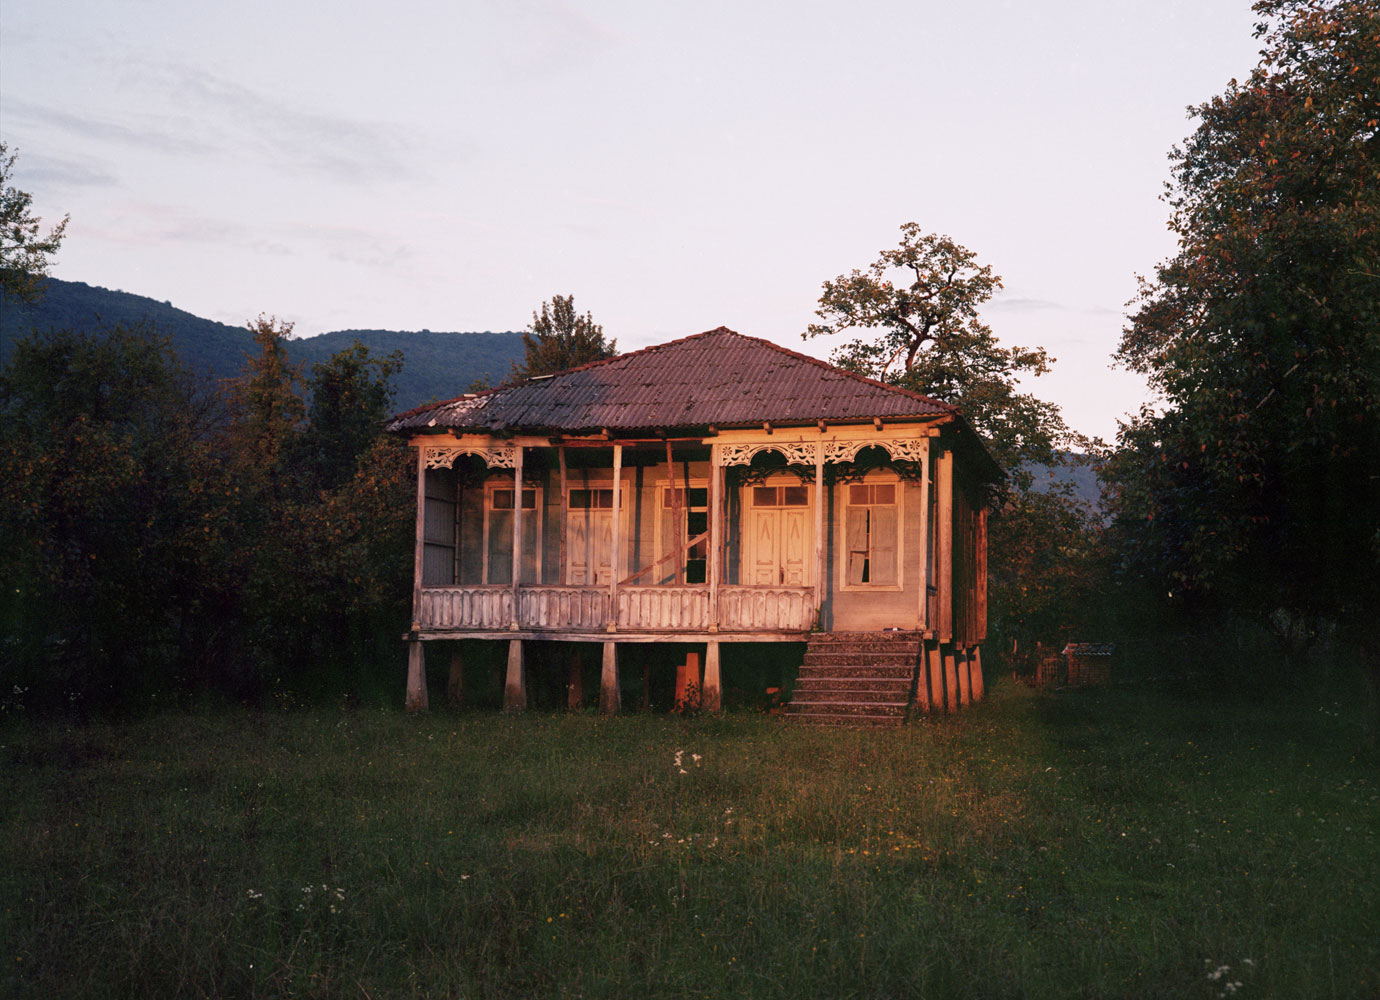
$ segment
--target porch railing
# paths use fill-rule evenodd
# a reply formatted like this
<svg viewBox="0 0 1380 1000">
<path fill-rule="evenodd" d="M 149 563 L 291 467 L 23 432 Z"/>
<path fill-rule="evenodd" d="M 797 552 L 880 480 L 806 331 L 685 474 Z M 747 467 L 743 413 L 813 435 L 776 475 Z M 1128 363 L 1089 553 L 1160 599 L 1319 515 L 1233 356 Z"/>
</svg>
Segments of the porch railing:
<svg viewBox="0 0 1380 1000">
<path fill-rule="evenodd" d="M 814 624 L 814 590 L 809 587 L 756 587 L 720 586 L 717 624 L 721 631 L 805 631 Z M 629 586 L 619 589 L 616 624 L 623 631 L 706 631 L 712 619 L 708 587 Z M 604 632 L 611 618 L 609 592 L 603 587 L 531 585 L 518 588 L 519 627 L 554 631 Z M 465 630 L 507 630 L 513 622 L 513 596 L 510 586 L 450 586 L 423 588 L 418 610 L 419 624 L 424 629 Z"/>
</svg>

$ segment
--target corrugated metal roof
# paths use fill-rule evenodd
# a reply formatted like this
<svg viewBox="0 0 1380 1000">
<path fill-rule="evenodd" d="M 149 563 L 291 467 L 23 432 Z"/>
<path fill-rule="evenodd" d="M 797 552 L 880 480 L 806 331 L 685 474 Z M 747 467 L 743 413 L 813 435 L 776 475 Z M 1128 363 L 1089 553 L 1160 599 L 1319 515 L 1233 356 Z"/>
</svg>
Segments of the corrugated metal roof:
<svg viewBox="0 0 1380 1000">
<path fill-rule="evenodd" d="M 951 405 L 841 370 L 817 359 L 721 328 L 512 386 L 415 409 L 394 417 L 387 429 L 401 431 L 431 427 L 486 433 L 506 432 L 596 433 L 604 429 L 618 433 L 677 428 L 752 426 L 765 422 L 782 423 L 935 417 L 958 413 Z"/>
</svg>

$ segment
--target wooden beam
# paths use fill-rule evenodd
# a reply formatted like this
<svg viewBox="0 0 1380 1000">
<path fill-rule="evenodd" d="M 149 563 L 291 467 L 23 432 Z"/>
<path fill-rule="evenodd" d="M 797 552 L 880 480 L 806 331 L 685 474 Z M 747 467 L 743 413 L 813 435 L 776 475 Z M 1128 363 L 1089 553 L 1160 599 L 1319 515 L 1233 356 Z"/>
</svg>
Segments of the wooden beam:
<svg viewBox="0 0 1380 1000">
<path fill-rule="evenodd" d="M 954 656 L 957 668 L 959 697 L 961 707 L 968 707 L 971 702 L 971 688 L 969 664 L 966 649 L 961 648 L 956 651 Z"/>
<path fill-rule="evenodd" d="M 423 449 L 419 446 L 417 460 L 417 507 L 415 525 L 414 576 L 412 622 L 412 630 L 416 631 L 420 626 L 420 612 L 424 559 L 425 533 L 426 469 Z"/>
<path fill-rule="evenodd" d="M 936 573 L 938 592 L 938 622 L 930 624 L 942 642 L 949 643 L 953 636 L 953 452 L 946 450 L 939 456 L 937 484 L 937 537 L 938 545 Z"/>
<path fill-rule="evenodd" d="M 932 627 L 929 621 L 928 592 L 932 559 L 930 548 L 930 455 L 929 440 L 926 436 L 921 442 L 920 511 L 921 517 L 920 548 L 918 562 L 919 574 L 917 620 L 918 628 L 923 631 Z"/>
<path fill-rule="evenodd" d="M 826 581 L 824 510 L 826 501 L 824 475 L 825 459 L 823 441 L 816 444 L 815 458 L 814 523 L 815 593 L 816 623 L 822 627 L 823 605 Z"/>
<path fill-rule="evenodd" d="M 883 420 L 879 417 L 873 417 L 873 423 L 874 427 L 877 431 L 881 431 L 883 428 Z"/>
<path fill-rule="evenodd" d="M 613 445 L 612 517 L 612 543 L 610 585 L 610 620 L 608 626 L 608 631 L 616 631 L 618 612 L 618 581 L 622 565 L 621 496 L 622 444 Z M 606 660 L 609 655 L 606 650 Z"/>
<path fill-rule="evenodd" d="M 464 704 L 463 671 L 463 661 L 461 649 L 458 644 L 452 648 L 447 685 L 447 703 L 454 708 L 462 708 Z"/>
<path fill-rule="evenodd" d="M 422 642 L 415 639 L 409 642 L 408 657 L 408 668 L 405 704 L 406 711 L 413 713 L 428 710 L 428 701 L 425 668 L 425 655 Z"/>
<path fill-rule="evenodd" d="M 956 713 L 959 708 L 959 685 L 954 653 L 952 645 L 948 643 L 943 643 L 940 648 L 942 657 L 945 680 L 946 698 L 946 708 L 949 713 Z"/>
<path fill-rule="evenodd" d="M 604 641 L 603 648 L 599 708 L 600 714 L 608 715 L 617 714 L 620 708 L 621 696 L 619 685 L 616 643 L 611 641 Z"/>
<path fill-rule="evenodd" d="M 523 504 L 522 499 L 524 447 L 520 444 L 515 446 L 513 531 L 512 548 L 511 595 L 512 603 L 512 618 L 511 629 L 515 631 L 520 628 L 519 588 L 521 572 Z"/>
<path fill-rule="evenodd" d="M 560 508 L 558 583 L 563 586 L 568 584 L 568 568 L 567 537 L 569 529 L 569 501 L 567 483 L 567 459 L 565 447 L 558 447 L 559 470 Z"/>
<path fill-rule="evenodd" d="M 767 435 L 771 435 L 774 431 L 770 422 L 763 422 L 762 426 L 764 431 Z"/>
<path fill-rule="evenodd" d="M 720 645 L 717 640 L 709 640 L 706 646 L 705 663 L 701 706 L 704 711 L 713 712 L 721 712 Z"/>
<path fill-rule="evenodd" d="M 719 445 L 711 445 L 710 478 L 709 601 L 709 631 L 716 631 L 718 619 L 718 590 L 722 573 L 723 513 L 722 509 L 723 475 Z"/>
<path fill-rule="evenodd" d="M 972 698 L 973 702 L 982 701 L 985 696 L 985 681 L 982 670 L 980 651 L 980 646 L 974 646 L 970 655 L 970 681 Z"/>
<path fill-rule="evenodd" d="M 926 640 L 924 645 L 930 686 L 930 711 L 935 712 L 943 711 L 945 707 L 945 690 L 942 658 L 938 642 L 933 640 Z"/>
<path fill-rule="evenodd" d="M 503 707 L 505 711 L 521 711 L 527 707 L 525 676 L 525 666 L 523 660 L 523 640 L 515 638 L 509 640 Z"/>
</svg>

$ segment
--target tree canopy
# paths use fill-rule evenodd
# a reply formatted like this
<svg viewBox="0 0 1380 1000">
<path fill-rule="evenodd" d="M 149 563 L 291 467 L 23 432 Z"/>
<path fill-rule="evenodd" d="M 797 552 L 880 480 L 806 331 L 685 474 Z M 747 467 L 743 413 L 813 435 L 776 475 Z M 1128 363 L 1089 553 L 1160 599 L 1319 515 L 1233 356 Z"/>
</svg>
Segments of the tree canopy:
<svg viewBox="0 0 1380 1000">
<path fill-rule="evenodd" d="M 1171 156 L 1173 180 L 1168 197 L 1179 248 L 1144 285 L 1120 344 L 1119 360 L 1148 376 L 1164 401 L 1158 410 L 1147 409 L 1124 429 L 1111 473 L 1122 569 L 1207 606 L 1265 615 L 1281 609 L 1372 627 L 1380 603 L 1380 10 L 1371 0 L 1263 0 L 1255 4 L 1262 58 L 1248 78 L 1194 109 L 1198 128 Z"/>
<path fill-rule="evenodd" d="M 591 362 L 614 356 L 616 352 L 616 342 L 604 338 L 602 326 L 594 322 L 588 311 L 582 317 L 576 312 L 573 295 L 564 296 L 556 295 L 549 302 L 543 301 L 539 312 L 534 312 L 532 323 L 523 335 L 524 359 L 513 364 L 511 376 L 514 380 L 548 375 Z"/>
<path fill-rule="evenodd" d="M 0 142 L 0 298 L 12 296 L 29 302 L 37 298 L 53 257 L 60 247 L 69 220 L 66 216 L 44 236 L 41 232 L 41 219 L 31 213 L 32 195 L 11 185 L 13 166 L 18 154 L 10 153 L 5 143 Z"/>
</svg>

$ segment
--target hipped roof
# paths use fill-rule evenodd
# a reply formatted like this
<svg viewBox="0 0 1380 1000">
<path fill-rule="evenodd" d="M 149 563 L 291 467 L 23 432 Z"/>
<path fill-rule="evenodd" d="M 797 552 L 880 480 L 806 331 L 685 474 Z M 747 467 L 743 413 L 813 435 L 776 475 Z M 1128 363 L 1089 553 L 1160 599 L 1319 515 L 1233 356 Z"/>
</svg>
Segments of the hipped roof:
<svg viewBox="0 0 1380 1000">
<path fill-rule="evenodd" d="M 688 428 L 758 426 L 765 422 L 784 425 L 883 419 L 922 420 L 958 416 L 958 409 L 935 399 L 860 376 L 772 343 L 721 328 L 510 386 L 420 407 L 394 417 L 387 429 L 396 432 L 432 429 L 493 434 L 512 433 L 589 434 L 603 431 L 623 435 Z"/>
</svg>

